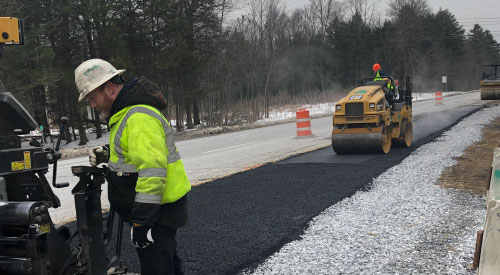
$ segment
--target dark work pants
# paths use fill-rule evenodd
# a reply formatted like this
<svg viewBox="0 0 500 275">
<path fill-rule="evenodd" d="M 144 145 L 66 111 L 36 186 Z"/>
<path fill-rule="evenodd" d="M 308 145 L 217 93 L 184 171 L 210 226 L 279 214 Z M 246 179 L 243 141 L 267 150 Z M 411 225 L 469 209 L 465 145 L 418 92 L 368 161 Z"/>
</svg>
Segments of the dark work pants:
<svg viewBox="0 0 500 275">
<path fill-rule="evenodd" d="M 178 256 L 176 250 L 176 229 L 172 229 L 167 227 L 156 224 L 152 229 L 152 235 L 154 243 L 145 248 L 137 248 L 137 250 L 140 262 L 142 275 L 172 275 L 170 274 L 180 275 L 184 274 L 181 260 Z"/>
</svg>

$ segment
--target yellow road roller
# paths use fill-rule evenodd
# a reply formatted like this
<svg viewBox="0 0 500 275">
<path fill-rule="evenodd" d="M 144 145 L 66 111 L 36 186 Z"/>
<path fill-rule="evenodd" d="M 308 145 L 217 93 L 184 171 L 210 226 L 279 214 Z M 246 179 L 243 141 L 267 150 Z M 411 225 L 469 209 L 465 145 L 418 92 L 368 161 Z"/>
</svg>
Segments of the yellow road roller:
<svg viewBox="0 0 500 275">
<path fill-rule="evenodd" d="M 332 147 L 336 154 L 388 153 L 394 143 L 404 147 L 411 147 L 413 134 L 412 125 L 412 95 L 410 77 L 406 78 L 405 88 L 401 88 L 391 76 L 384 76 L 382 80 L 371 78 L 364 78 L 361 86 L 354 89 L 345 97 L 335 104 L 335 111 L 333 116 Z"/>
<path fill-rule="evenodd" d="M 499 71 L 500 65 L 483 65 L 482 79 L 480 82 L 480 92 L 481 100 L 496 100 L 500 99 L 500 73 Z"/>
</svg>

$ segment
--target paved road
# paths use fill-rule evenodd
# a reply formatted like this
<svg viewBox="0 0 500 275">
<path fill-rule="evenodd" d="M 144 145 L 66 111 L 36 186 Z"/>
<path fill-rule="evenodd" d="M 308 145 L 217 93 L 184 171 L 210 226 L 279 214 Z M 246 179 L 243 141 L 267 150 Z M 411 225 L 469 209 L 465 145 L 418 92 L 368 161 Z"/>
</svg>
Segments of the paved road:
<svg viewBox="0 0 500 275">
<path fill-rule="evenodd" d="M 328 207 L 352 195 L 359 190 L 368 190 L 371 180 L 393 166 L 397 164 L 419 146 L 428 142 L 440 134 L 443 129 L 451 126 L 462 118 L 480 107 L 476 106 L 465 106 L 455 109 L 421 116 L 415 121 L 416 127 L 424 126 L 426 133 L 416 140 L 411 148 L 395 148 L 387 155 L 358 155 L 350 159 L 346 156 L 336 156 L 329 147 L 304 154 L 237 174 L 195 187 L 189 195 L 190 213 L 190 223 L 178 231 L 179 253 L 184 262 L 186 274 L 237 274 L 245 270 L 251 270 L 287 243 L 299 239 L 308 222 Z M 139 268 L 135 254 L 126 238 L 123 244 L 125 262 L 131 271 L 138 272 Z M 446 116 L 448 120 L 435 119 Z"/>
<path fill-rule="evenodd" d="M 274 162 L 303 153 L 330 146 L 331 140 L 332 120 L 330 116 L 311 120 L 314 138 L 297 139 L 295 123 L 290 123 L 200 138 L 178 142 L 177 144 L 185 165 L 189 177 L 193 185 L 236 173 L 268 163 Z M 88 164 L 88 157 L 83 157 L 60 161 L 58 165 L 58 182 L 70 182 L 70 188 L 54 190 L 60 199 L 63 206 L 57 209 L 50 209 L 51 215 L 55 223 L 61 223 L 74 220 L 74 211 L 73 198 L 71 194 L 71 189 L 76 183 L 77 179 L 72 175 L 70 170 L 71 166 Z M 481 101 L 479 92 L 473 92 L 444 98 L 442 106 L 436 106 L 433 100 L 414 102 L 414 116 L 431 115 L 437 112 L 460 109 L 464 106 L 484 105 L 487 101 Z M 445 122 L 450 119 L 445 115 L 436 116 L 423 127 L 431 127 L 440 120 Z M 414 131 L 417 140 L 420 133 L 416 125 Z M 103 187 L 103 198 L 107 197 L 107 188 Z M 106 199 L 102 201 L 105 208 L 110 207 Z M 52 173 L 48 172 L 47 176 L 50 183 Z"/>
</svg>

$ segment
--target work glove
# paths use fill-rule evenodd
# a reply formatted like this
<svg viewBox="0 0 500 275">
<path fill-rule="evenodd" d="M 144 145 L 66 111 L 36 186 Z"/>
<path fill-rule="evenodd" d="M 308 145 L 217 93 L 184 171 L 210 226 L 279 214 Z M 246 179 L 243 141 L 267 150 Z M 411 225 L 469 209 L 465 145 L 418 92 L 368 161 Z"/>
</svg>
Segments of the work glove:
<svg viewBox="0 0 500 275">
<path fill-rule="evenodd" d="M 92 148 L 89 152 L 89 161 L 91 166 L 94 167 L 101 163 L 107 162 L 107 161 L 109 157 L 109 151 L 107 147 L 105 146 L 99 146 Z"/>
<path fill-rule="evenodd" d="M 131 241 L 134 246 L 138 248 L 145 248 L 151 244 L 155 242 L 154 241 L 152 237 L 152 229 L 150 226 L 146 226 L 135 224 L 131 227 Z"/>
</svg>

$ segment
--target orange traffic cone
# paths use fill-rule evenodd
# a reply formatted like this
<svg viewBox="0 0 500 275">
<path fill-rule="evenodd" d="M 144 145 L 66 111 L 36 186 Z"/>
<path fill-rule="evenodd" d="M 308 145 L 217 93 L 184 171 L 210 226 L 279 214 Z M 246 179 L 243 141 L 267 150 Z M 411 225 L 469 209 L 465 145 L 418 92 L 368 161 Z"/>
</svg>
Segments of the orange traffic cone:
<svg viewBox="0 0 500 275">
<path fill-rule="evenodd" d="M 307 110 L 300 110 L 296 112 L 296 121 L 297 133 L 297 137 L 312 137 L 311 123 L 310 120 L 309 111 Z"/>
<path fill-rule="evenodd" d="M 436 92 L 435 95 L 435 105 L 443 105 L 443 101 L 442 92 Z"/>
</svg>

